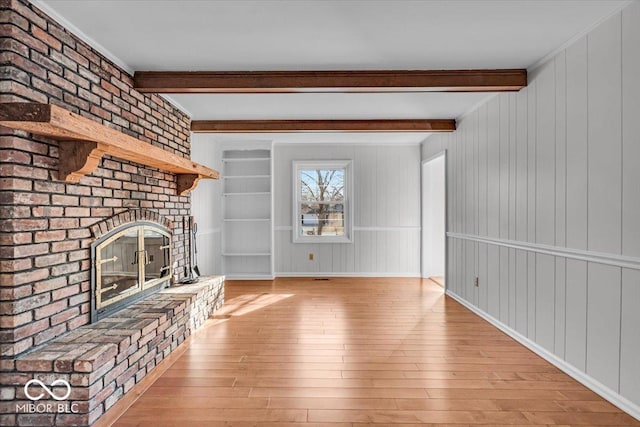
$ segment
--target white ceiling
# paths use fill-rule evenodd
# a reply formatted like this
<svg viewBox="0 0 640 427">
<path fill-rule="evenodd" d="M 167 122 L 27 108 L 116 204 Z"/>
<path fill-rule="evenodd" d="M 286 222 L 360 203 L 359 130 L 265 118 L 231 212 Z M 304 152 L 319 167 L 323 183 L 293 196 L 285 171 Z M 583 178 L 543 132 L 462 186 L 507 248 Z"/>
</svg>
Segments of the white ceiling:
<svg viewBox="0 0 640 427">
<path fill-rule="evenodd" d="M 419 118 L 455 118 L 466 112 L 467 107 L 478 103 L 487 97 L 486 93 L 405 93 L 297 93 L 275 94 L 174 94 L 170 97 L 191 112 L 194 120 L 218 119 L 222 120 L 245 119 L 394 119 Z"/>
<path fill-rule="evenodd" d="M 359 132 L 306 132 L 304 133 L 260 133 L 244 134 L 240 133 L 220 134 L 210 135 L 207 141 L 230 142 L 241 142 L 245 141 L 264 142 L 272 141 L 278 144 L 391 144 L 417 144 L 423 141 L 426 137 L 426 133 L 408 132 L 373 133 Z"/>
<path fill-rule="evenodd" d="M 244 1 L 130 0 L 125 2 L 110 0 L 38 0 L 34 2 L 128 70 L 209 70 L 214 71 L 279 70 L 436 69 L 529 68 L 624 5 L 629 1 L 562 0 L 354 1 L 343 0 L 289 1 Z M 170 95 L 196 119 L 277 119 L 457 118 L 491 94 L 448 93 L 320 94 L 210 94 Z"/>
</svg>

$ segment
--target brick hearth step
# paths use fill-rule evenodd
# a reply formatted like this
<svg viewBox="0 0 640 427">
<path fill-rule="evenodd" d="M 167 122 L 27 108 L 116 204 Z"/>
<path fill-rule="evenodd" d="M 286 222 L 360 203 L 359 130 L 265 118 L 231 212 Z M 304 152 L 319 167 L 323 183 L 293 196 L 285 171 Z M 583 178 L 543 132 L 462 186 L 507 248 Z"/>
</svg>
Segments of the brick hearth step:
<svg viewBox="0 0 640 427">
<path fill-rule="evenodd" d="M 16 372 L 2 374 L 11 376 L 9 382 L 15 386 L 15 400 L 12 404 L 21 405 L 18 412 L 18 425 L 89 425 L 97 419 L 184 341 L 192 332 L 203 324 L 224 302 L 224 277 L 203 277 L 198 283 L 168 288 L 93 324 L 84 326 L 68 333 L 16 359 Z M 24 385 L 33 378 L 49 385 L 60 379 L 67 381 L 71 386 L 71 393 L 65 402 L 44 399 L 33 402 L 25 394 Z M 40 405 L 41 410 L 51 403 L 52 411 L 29 413 L 29 408 L 36 409 L 32 404 Z M 57 387 L 58 395 L 66 393 L 66 387 Z"/>
</svg>

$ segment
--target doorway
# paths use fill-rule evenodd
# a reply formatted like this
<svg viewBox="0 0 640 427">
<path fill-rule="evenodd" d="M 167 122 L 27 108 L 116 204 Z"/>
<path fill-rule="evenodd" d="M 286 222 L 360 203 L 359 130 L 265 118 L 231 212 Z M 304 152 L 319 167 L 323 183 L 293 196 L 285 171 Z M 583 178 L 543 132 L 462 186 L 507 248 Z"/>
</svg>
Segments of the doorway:
<svg viewBox="0 0 640 427">
<path fill-rule="evenodd" d="M 445 288 L 446 252 L 446 152 L 441 152 L 435 156 L 423 161 L 421 171 L 421 273 L 423 278 L 428 278 Z"/>
</svg>

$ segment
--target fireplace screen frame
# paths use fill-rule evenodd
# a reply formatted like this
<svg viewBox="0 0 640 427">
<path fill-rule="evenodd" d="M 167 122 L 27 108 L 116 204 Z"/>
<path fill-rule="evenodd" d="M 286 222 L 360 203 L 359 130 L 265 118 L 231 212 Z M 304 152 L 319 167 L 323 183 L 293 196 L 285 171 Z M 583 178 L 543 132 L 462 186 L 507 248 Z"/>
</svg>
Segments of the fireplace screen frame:
<svg viewBox="0 0 640 427">
<path fill-rule="evenodd" d="M 137 221 L 120 226 L 91 243 L 91 323 L 97 321 L 141 299 L 166 287 L 170 282 L 172 275 L 172 236 L 170 230 L 159 224 L 146 221 Z M 102 249 L 112 244 L 118 239 L 132 233 L 136 233 L 137 246 L 134 251 L 135 256 L 130 265 L 136 265 L 135 278 L 136 284 L 126 291 L 107 300 L 103 300 L 103 294 L 109 289 L 101 289 L 103 266 L 116 260 L 110 258 L 102 259 L 101 254 Z M 159 249 L 167 251 L 166 255 L 167 263 L 159 271 L 161 277 L 146 280 L 146 266 L 150 264 L 149 259 L 149 252 L 145 246 L 145 231 L 150 231 L 160 234 L 167 244 L 160 245 Z"/>
</svg>

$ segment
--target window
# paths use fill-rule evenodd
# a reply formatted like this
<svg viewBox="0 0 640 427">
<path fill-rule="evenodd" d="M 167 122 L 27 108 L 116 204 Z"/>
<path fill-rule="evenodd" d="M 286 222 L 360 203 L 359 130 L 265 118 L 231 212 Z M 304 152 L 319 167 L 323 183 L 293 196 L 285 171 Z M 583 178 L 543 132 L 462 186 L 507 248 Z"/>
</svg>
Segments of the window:
<svg viewBox="0 0 640 427">
<path fill-rule="evenodd" d="M 352 224 L 351 217 L 352 210 L 351 203 L 351 161 L 344 160 L 340 161 L 293 161 L 294 178 L 293 215 L 294 220 L 293 237 L 293 242 L 338 243 L 350 243 L 352 234 L 351 228 Z"/>
</svg>

